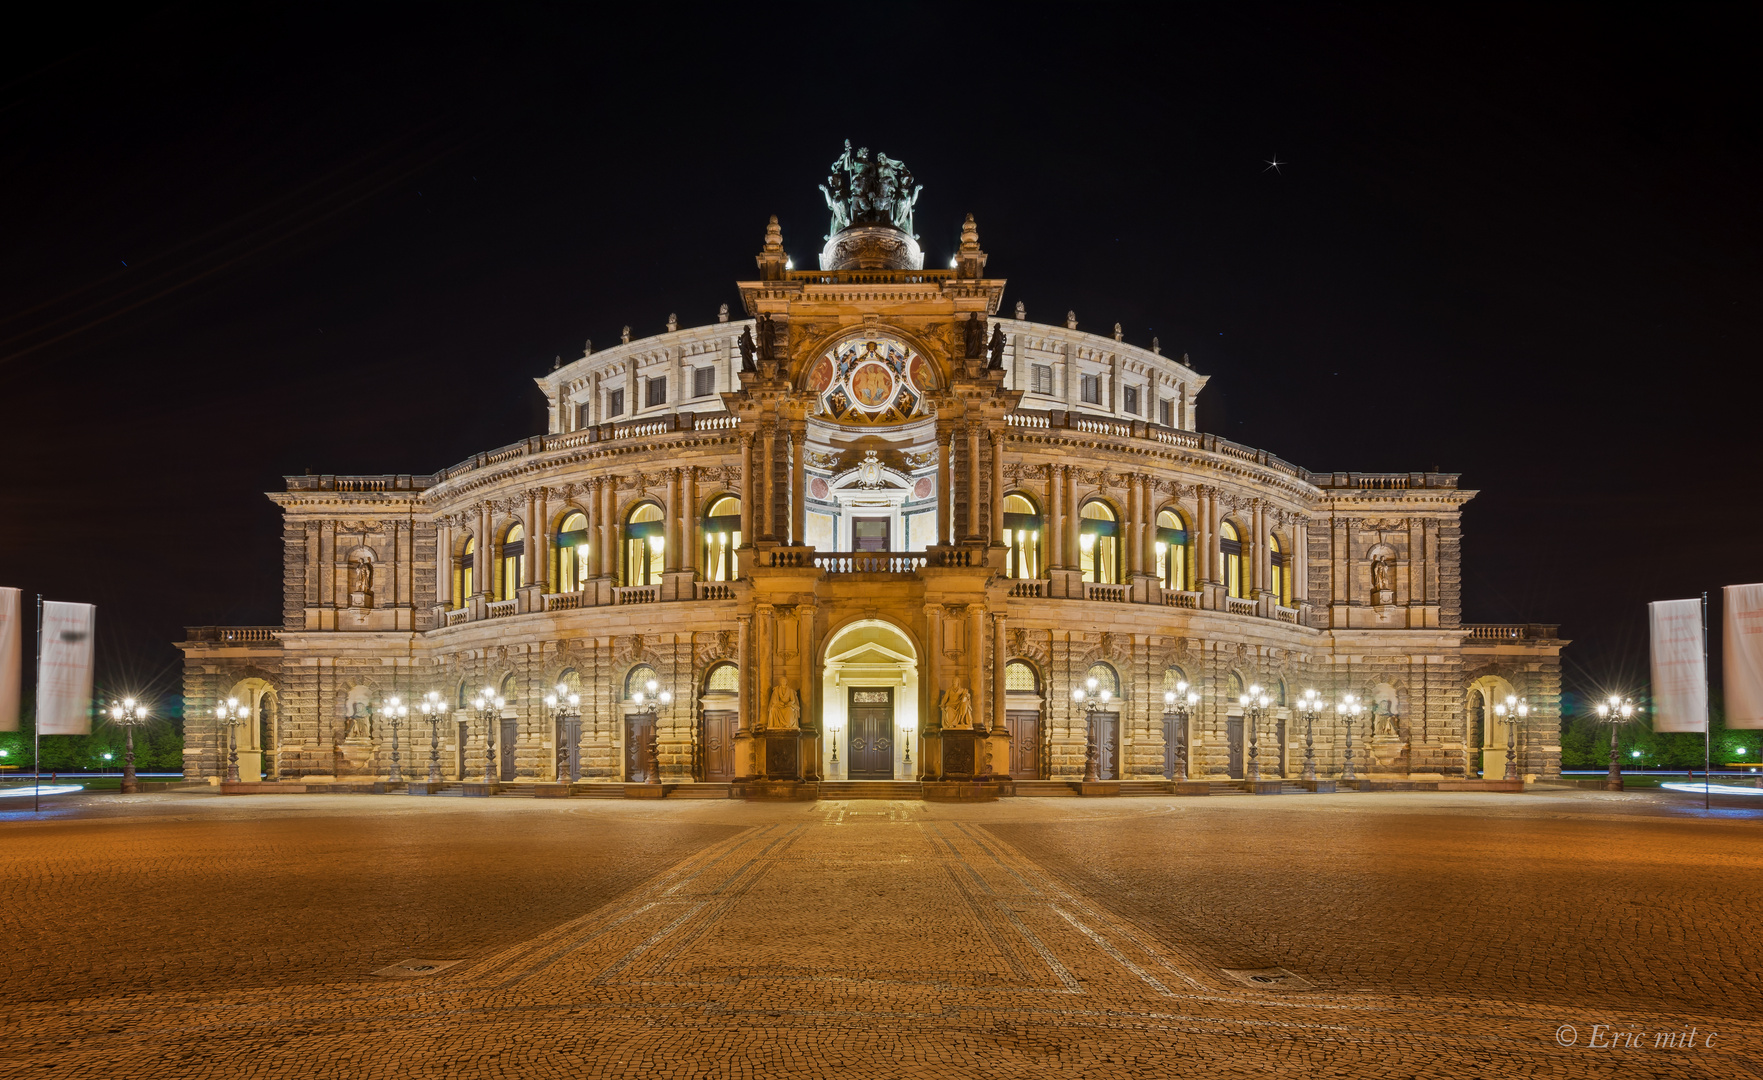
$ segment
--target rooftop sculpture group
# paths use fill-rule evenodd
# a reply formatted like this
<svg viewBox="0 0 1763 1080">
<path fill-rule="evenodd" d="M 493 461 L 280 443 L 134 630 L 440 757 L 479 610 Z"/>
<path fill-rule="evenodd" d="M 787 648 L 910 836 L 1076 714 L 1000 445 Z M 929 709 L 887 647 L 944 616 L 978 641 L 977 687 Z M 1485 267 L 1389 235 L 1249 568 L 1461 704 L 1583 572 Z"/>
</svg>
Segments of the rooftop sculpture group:
<svg viewBox="0 0 1763 1080">
<path fill-rule="evenodd" d="M 831 230 L 827 239 L 852 226 L 890 225 L 913 237 L 913 211 L 922 188 L 904 163 L 879 152 L 872 161 L 867 147 L 852 149 L 850 141 L 846 140 L 843 153 L 833 164 L 826 184 L 820 186 L 832 216 Z"/>
</svg>

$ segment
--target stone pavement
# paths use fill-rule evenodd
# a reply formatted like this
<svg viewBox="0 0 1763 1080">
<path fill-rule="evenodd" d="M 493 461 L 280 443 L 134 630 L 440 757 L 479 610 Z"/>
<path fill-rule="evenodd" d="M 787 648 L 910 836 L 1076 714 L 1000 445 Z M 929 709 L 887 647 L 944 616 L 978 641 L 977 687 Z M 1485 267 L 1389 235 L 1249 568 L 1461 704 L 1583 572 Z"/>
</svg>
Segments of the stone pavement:
<svg viewBox="0 0 1763 1080">
<path fill-rule="evenodd" d="M 358 796 L 72 798 L 35 823 L 13 811 L 0 815 L 0 925 L 7 941 L 0 1014 L 10 1035 L 0 1077 L 145 1075 L 154 1077 L 951 1076 L 1763 1076 L 1763 987 L 1750 943 L 1763 925 L 1763 814 L 1698 811 L 1666 796 L 1573 793 L 1549 796 L 1365 794 L 1258 799 L 1010 800 L 994 804 L 507 801 Z"/>
</svg>

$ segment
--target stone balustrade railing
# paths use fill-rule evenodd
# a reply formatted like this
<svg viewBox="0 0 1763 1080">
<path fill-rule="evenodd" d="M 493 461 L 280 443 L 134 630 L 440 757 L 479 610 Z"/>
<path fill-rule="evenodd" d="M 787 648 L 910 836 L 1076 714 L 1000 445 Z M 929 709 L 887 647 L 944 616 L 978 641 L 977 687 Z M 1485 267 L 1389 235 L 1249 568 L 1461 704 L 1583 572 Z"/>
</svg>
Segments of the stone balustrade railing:
<svg viewBox="0 0 1763 1080">
<path fill-rule="evenodd" d="M 263 644 L 276 642 L 283 628 L 278 626 L 200 626 L 186 628 L 186 642 L 210 642 L 220 644 Z"/>
<path fill-rule="evenodd" d="M 1559 624 L 1469 624 L 1461 628 L 1468 632 L 1468 640 L 1472 642 L 1509 642 L 1559 640 Z"/>
<path fill-rule="evenodd" d="M 498 618 L 510 616 L 516 614 L 518 609 L 518 600 L 505 600 L 503 601 L 492 601 L 485 605 L 486 618 Z"/>
<path fill-rule="evenodd" d="M 827 574 L 877 573 L 886 574 L 912 574 L 927 564 L 927 555 L 920 553 L 863 552 L 816 552 L 813 557 L 813 565 Z"/>
</svg>

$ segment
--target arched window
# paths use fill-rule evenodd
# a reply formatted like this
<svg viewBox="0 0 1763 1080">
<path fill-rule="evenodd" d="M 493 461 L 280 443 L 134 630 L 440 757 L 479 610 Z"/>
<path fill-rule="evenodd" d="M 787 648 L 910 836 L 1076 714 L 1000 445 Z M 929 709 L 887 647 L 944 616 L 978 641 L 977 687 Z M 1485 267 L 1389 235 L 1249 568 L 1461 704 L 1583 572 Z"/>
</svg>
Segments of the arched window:
<svg viewBox="0 0 1763 1080">
<path fill-rule="evenodd" d="M 506 600 L 514 599 L 518 589 L 525 584 L 524 529 L 520 523 L 514 523 L 508 527 L 503 540 L 499 569 L 499 599 Z"/>
<path fill-rule="evenodd" d="M 562 685 L 570 692 L 579 694 L 581 689 L 581 678 L 579 672 L 573 668 L 565 668 L 559 674 L 556 680 L 556 685 Z"/>
<path fill-rule="evenodd" d="M 1245 693 L 1245 684 L 1239 674 L 1233 671 L 1229 674 L 1227 686 L 1227 704 L 1237 704 Z"/>
<path fill-rule="evenodd" d="M 579 512 L 571 512 L 563 520 L 558 531 L 553 588 L 556 593 L 581 592 L 589 576 L 590 558 L 590 547 L 586 515 Z"/>
<path fill-rule="evenodd" d="M 712 503 L 703 521 L 703 580 L 717 582 L 734 581 L 739 575 L 737 552 L 742 543 L 740 500 L 733 496 L 723 496 Z"/>
<path fill-rule="evenodd" d="M 454 581 L 454 601 L 458 607 L 464 607 L 468 598 L 474 593 L 474 566 L 475 538 L 467 536 L 456 566 Z"/>
<path fill-rule="evenodd" d="M 1042 518 L 1036 505 L 1025 495 L 1014 493 L 1005 496 L 1003 508 L 1003 543 L 1007 550 L 1007 576 L 1013 578 L 1032 579 L 1041 577 L 1041 554 Z"/>
<path fill-rule="evenodd" d="M 658 682 L 655 670 L 646 664 L 638 664 L 631 669 L 626 677 L 624 687 L 624 700 L 629 701 L 633 700 L 638 692 L 644 693 L 644 701 L 652 700 L 652 695 L 648 688 L 649 682 Z"/>
<path fill-rule="evenodd" d="M 1223 562 L 1224 583 L 1229 597 L 1246 598 L 1246 583 L 1244 579 L 1243 546 L 1237 529 L 1229 520 L 1221 522 L 1220 545 Z"/>
<path fill-rule="evenodd" d="M 1090 666 L 1085 676 L 1084 685 L 1086 692 L 1092 692 L 1088 681 L 1095 680 L 1093 692 L 1108 691 L 1112 699 L 1118 699 L 1120 692 L 1119 679 L 1116 671 L 1109 663 L 1099 662 Z"/>
<path fill-rule="evenodd" d="M 469 680 L 462 680 L 458 685 L 455 704 L 457 710 L 467 710 L 473 697 L 472 686 Z"/>
<path fill-rule="evenodd" d="M 661 507 L 653 502 L 646 502 L 634 508 L 627 519 L 625 530 L 624 585 L 630 586 L 659 585 L 661 580 L 665 545 L 665 524 Z"/>
<path fill-rule="evenodd" d="M 1104 502 L 1092 501 L 1082 506 L 1080 528 L 1080 568 L 1084 580 L 1099 583 L 1120 583 L 1119 538 L 1114 511 Z"/>
<path fill-rule="evenodd" d="M 1284 550 L 1277 534 L 1270 534 L 1268 538 L 1271 568 L 1271 589 L 1279 605 L 1287 607 L 1291 606 L 1291 589 L 1290 557 Z"/>
<path fill-rule="evenodd" d="M 706 675 L 704 690 L 705 696 L 721 694 L 731 695 L 739 693 L 739 670 L 737 665 L 731 662 L 721 662 L 712 667 Z"/>
<path fill-rule="evenodd" d="M 510 673 L 504 677 L 500 685 L 499 696 L 503 698 L 506 707 L 513 707 L 517 696 L 518 679 L 514 674 Z"/>
<path fill-rule="evenodd" d="M 1178 684 L 1188 683 L 1186 672 L 1181 668 L 1176 666 L 1171 666 L 1165 669 L 1163 680 L 1163 690 L 1174 690 Z"/>
<path fill-rule="evenodd" d="M 1182 591 L 1191 591 L 1189 536 L 1183 519 L 1173 510 L 1163 510 L 1157 516 L 1155 542 L 1156 572 L 1164 588 Z"/>
<path fill-rule="evenodd" d="M 1006 691 L 1036 693 L 1040 690 L 1037 670 L 1030 664 L 1020 660 L 1008 662 L 1005 672 Z"/>
</svg>

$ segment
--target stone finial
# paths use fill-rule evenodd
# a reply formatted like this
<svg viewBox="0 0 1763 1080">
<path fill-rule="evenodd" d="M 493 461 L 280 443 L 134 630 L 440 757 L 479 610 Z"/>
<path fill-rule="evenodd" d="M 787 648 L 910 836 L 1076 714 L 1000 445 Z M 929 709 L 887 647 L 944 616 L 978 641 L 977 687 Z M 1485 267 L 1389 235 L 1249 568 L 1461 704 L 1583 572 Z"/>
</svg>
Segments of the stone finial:
<svg viewBox="0 0 1763 1080">
<path fill-rule="evenodd" d="M 1161 355 L 1161 350 L 1160 341 L 1157 337 L 1153 337 L 1152 342 L 1152 350 L 1154 354 Z"/>
<path fill-rule="evenodd" d="M 729 308 L 727 303 L 722 303 L 719 308 L 718 317 L 718 323 L 727 323 L 729 320 Z"/>
<path fill-rule="evenodd" d="M 1066 318 L 1066 325 L 1068 329 L 1076 329 L 1078 325 L 1077 318 L 1074 311 L 1068 310 Z"/>
<path fill-rule="evenodd" d="M 631 339 L 631 328 L 626 324 L 621 331 L 621 344 L 628 344 Z"/>
<path fill-rule="evenodd" d="M 559 370 L 561 366 L 561 358 L 559 354 L 554 357 L 553 371 Z"/>
<path fill-rule="evenodd" d="M 1184 352 L 1182 355 L 1182 363 L 1186 366 L 1191 366 L 1191 362 L 1188 353 Z"/>
<path fill-rule="evenodd" d="M 592 343 L 591 339 L 585 339 L 583 356 L 586 357 L 592 354 Z"/>
<path fill-rule="evenodd" d="M 979 241 L 976 222 L 974 217 L 970 212 L 965 218 L 961 231 L 960 247 L 963 253 L 979 251 Z"/>
<path fill-rule="evenodd" d="M 980 247 L 977 228 L 973 215 L 968 213 L 963 224 L 958 252 L 952 261 L 952 266 L 958 271 L 958 277 L 965 279 L 977 279 L 983 277 L 987 257 Z"/>
<path fill-rule="evenodd" d="M 1123 340 L 1124 334 L 1122 324 L 1116 322 L 1113 328 L 1113 337 L 1117 342 Z"/>
<path fill-rule="evenodd" d="M 769 219 L 764 242 L 763 251 L 768 254 L 782 253 L 781 228 L 777 217 L 773 214 Z"/>
<path fill-rule="evenodd" d="M 678 331 L 678 318 L 676 313 L 670 313 L 667 320 L 666 326 L 669 333 Z"/>
<path fill-rule="evenodd" d="M 1019 300 L 1016 304 L 1014 317 L 1018 320 L 1026 320 L 1026 308 L 1025 303 Z"/>
</svg>

